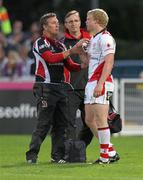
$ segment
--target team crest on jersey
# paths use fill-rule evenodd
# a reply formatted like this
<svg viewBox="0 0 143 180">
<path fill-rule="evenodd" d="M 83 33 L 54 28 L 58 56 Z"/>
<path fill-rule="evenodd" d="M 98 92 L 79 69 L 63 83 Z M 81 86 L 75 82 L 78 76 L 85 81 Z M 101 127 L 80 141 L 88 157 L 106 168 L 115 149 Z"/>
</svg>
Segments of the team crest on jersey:
<svg viewBox="0 0 143 180">
<path fill-rule="evenodd" d="M 42 100 L 42 108 L 44 108 L 48 107 L 47 101 L 46 100 Z"/>
<path fill-rule="evenodd" d="M 107 46 L 108 47 L 112 46 L 108 43 Z"/>
</svg>

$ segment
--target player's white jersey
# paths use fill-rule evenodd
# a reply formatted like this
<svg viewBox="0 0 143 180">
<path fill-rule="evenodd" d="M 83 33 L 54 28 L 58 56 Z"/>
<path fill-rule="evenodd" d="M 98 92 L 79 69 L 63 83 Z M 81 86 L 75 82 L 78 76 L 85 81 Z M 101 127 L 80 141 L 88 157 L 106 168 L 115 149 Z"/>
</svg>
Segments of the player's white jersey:
<svg viewBox="0 0 143 180">
<path fill-rule="evenodd" d="M 95 35 L 97 36 L 92 37 L 89 44 L 87 52 L 89 56 L 89 62 L 88 77 L 88 81 L 90 82 L 96 80 L 98 80 L 100 78 L 104 64 L 104 57 L 109 54 L 111 53 L 115 53 L 115 48 L 116 46 L 115 41 L 109 32 L 105 30 L 103 30 L 103 31 L 97 34 Z M 110 75 L 107 79 L 107 81 L 112 81 L 112 77 Z"/>
</svg>

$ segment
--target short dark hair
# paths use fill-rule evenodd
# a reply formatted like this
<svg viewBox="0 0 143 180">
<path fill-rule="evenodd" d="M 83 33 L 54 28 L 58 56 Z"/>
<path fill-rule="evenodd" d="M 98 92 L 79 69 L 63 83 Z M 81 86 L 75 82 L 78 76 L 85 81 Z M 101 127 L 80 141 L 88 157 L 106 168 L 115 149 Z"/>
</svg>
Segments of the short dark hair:
<svg viewBox="0 0 143 180">
<path fill-rule="evenodd" d="M 69 17 L 74 14 L 78 14 L 80 16 L 78 11 L 74 10 L 70 11 L 65 15 L 64 21 L 65 20 Z"/>
<path fill-rule="evenodd" d="M 47 20 L 52 17 L 56 17 L 56 14 L 52 12 L 45 14 L 40 18 L 40 35 L 44 34 L 43 33 L 43 29 L 44 31 L 43 26 L 43 25 L 47 24 Z"/>
</svg>

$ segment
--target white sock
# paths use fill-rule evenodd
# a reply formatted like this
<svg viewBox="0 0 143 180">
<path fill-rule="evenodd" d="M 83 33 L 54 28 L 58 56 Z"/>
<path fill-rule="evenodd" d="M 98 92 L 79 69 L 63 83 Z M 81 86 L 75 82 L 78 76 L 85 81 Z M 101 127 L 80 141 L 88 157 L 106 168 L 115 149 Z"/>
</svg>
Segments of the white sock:
<svg viewBox="0 0 143 180">
<path fill-rule="evenodd" d="M 98 128 L 98 135 L 100 146 L 100 158 L 103 162 L 107 162 L 109 159 L 108 151 L 110 140 L 110 132 L 109 127 L 106 127 L 102 128 Z"/>
</svg>

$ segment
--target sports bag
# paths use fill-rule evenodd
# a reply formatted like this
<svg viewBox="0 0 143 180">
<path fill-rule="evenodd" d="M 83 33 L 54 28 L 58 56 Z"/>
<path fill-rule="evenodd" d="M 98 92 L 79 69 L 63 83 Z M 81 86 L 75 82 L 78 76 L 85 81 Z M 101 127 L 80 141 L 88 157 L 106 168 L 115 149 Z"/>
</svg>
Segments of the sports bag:
<svg viewBox="0 0 143 180">
<path fill-rule="evenodd" d="M 111 101 L 110 102 L 110 112 L 109 112 L 107 120 L 108 120 L 108 124 L 110 129 L 111 135 L 113 133 L 117 133 L 121 131 L 122 129 L 122 120 L 120 116 L 120 114 L 118 114 L 113 105 Z"/>
<path fill-rule="evenodd" d="M 65 141 L 65 158 L 64 156 L 65 161 L 71 163 L 86 162 L 86 146 L 84 142 L 85 141 L 79 140 L 69 139 Z"/>
</svg>

